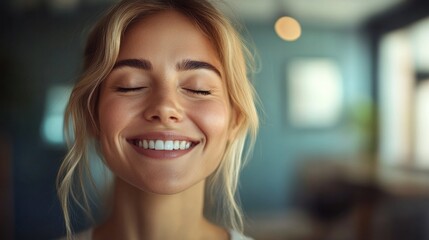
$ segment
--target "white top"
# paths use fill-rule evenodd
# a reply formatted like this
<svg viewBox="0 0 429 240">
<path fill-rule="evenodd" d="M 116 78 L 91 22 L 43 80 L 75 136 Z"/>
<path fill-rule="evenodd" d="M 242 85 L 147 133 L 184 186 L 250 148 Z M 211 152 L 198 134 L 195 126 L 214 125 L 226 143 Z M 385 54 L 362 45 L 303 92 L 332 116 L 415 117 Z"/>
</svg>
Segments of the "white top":
<svg viewBox="0 0 429 240">
<path fill-rule="evenodd" d="M 77 234 L 72 238 L 75 240 L 92 240 L 92 235 L 93 229 L 91 228 L 89 229 L 84 231 Z M 229 232 L 230 236 L 230 240 L 254 240 L 232 229 L 230 229 Z M 64 238 L 58 239 L 61 240 L 66 240 L 65 236 Z"/>
</svg>

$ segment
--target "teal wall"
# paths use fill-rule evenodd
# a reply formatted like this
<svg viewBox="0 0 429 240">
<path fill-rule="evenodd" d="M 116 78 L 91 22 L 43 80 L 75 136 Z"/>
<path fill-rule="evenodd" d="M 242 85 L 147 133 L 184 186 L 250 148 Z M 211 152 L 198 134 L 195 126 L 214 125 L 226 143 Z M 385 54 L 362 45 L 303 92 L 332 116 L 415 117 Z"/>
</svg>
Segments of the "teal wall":
<svg viewBox="0 0 429 240">
<path fill-rule="evenodd" d="M 370 55 L 365 34 L 356 28 L 351 30 L 319 28 L 312 26 L 303 26 L 303 32 L 301 38 L 294 42 L 286 42 L 277 37 L 271 23 L 263 24 L 250 24 L 246 27 L 252 39 L 260 60 L 260 71 L 254 76 L 255 86 L 262 102 L 261 126 L 253 157 L 243 171 L 241 181 L 241 199 L 246 211 L 250 212 L 288 210 L 291 206 L 294 192 L 300 185 L 296 182 L 300 164 L 306 159 L 316 160 L 333 158 L 351 162 L 359 153 L 362 148 L 362 139 L 360 133 L 353 128 L 349 112 L 359 105 L 369 101 L 371 88 L 370 75 Z M 343 79 L 344 105 L 342 117 L 337 125 L 326 129 L 295 129 L 288 123 L 287 115 L 286 67 L 288 62 L 301 57 L 326 57 L 338 62 Z"/>
</svg>

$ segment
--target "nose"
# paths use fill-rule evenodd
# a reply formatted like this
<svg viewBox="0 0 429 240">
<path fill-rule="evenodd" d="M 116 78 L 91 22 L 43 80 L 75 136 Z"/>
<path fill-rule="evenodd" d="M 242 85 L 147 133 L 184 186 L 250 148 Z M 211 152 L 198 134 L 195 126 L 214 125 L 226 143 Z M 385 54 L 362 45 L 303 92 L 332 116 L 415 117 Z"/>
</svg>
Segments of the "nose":
<svg viewBox="0 0 429 240">
<path fill-rule="evenodd" d="M 164 124 L 168 124 L 172 123 L 179 122 L 183 119 L 183 109 L 181 106 L 177 97 L 177 92 L 168 90 L 161 90 L 152 93 L 152 96 L 148 100 L 147 106 L 144 112 L 144 117 L 147 121 L 154 122 L 159 122 Z"/>
</svg>

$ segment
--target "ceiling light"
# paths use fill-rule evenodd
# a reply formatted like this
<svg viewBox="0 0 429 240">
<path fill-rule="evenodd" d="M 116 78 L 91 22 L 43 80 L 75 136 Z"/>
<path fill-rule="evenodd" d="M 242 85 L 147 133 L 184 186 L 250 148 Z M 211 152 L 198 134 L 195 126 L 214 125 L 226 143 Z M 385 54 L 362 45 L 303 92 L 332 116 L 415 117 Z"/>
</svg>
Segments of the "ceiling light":
<svg viewBox="0 0 429 240">
<path fill-rule="evenodd" d="M 298 39 L 301 35 L 301 27 L 298 21 L 291 17 L 283 16 L 277 20 L 274 27 L 276 32 L 281 39 L 288 41 L 294 41 Z"/>
</svg>

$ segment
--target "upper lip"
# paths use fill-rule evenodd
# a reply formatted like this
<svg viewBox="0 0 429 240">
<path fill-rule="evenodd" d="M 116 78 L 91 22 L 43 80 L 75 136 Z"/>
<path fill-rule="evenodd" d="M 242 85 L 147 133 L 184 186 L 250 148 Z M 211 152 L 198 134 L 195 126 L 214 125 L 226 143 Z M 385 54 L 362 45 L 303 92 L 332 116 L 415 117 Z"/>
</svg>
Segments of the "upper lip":
<svg viewBox="0 0 429 240">
<path fill-rule="evenodd" d="M 173 132 L 147 132 L 149 133 L 140 134 L 132 136 L 127 138 L 128 141 L 139 140 L 164 140 L 162 141 L 173 140 L 188 141 L 194 143 L 198 143 L 199 141 L 194 138 L 193 138 L 186 136 Z"/>
</svg>

